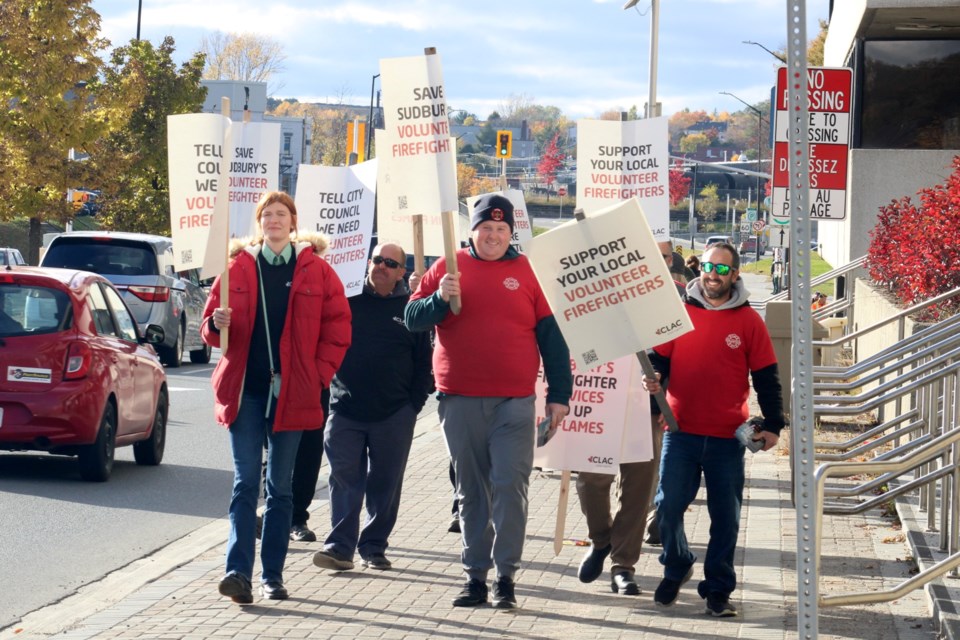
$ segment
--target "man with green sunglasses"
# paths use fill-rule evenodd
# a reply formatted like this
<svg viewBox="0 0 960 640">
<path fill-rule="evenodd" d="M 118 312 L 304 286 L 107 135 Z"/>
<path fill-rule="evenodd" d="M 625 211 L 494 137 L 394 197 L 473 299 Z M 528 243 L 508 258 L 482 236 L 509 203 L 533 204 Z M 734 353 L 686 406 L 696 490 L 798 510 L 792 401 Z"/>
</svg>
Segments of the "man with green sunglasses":
<svg viewBox="0 0 960 640">
<path fill-rule="evenodd" d="M 706 501 L 711 520 L 710 537 L 704 561 L 704 579 L 698 584 L 698 594 L 706 601 L 706 613 L 719 618 L 738 615 L 729 597 L 738 584 L 733 563 L 739 529 L 744 481 L 744 446 L 735 436 L 736 429 L 749 418 L 748 400 L 751 378 L 764 419 L 762 428 L 753 437 L 767 451 L 777 444 L 784 421 L 777 362 L 765 323 L 749 304 L 749 294 L 739 276 L 739 254 L 728 242 L 712 245 L 702 256 L 700 277 L 687 285 L 687 310 L 695 330 L 654 348 L 650 356 L 658 378 L 644 377 L 644 387 L 653 394 L 663 388 L 680 430 L 665 433 L 661 453 L 660 480 L 655 501 L 663 549 L 659 559 L 664 568 L 664 577 L 654 595 L 655 604 L 666 607 L 676 602 L 681 586 L 692 578 L 697 557 L 689 548 L 683 525 L 684 514 L 697 495 L 703 476 L 707 493 Z"/>
</svg>

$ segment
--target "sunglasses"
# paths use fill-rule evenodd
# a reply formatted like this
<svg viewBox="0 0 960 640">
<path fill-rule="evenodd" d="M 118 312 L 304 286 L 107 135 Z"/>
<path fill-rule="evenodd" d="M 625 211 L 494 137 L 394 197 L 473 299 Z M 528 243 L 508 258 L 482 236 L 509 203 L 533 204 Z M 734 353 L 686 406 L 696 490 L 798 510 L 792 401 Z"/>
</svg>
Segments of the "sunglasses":
<svg viewBox="0 0 960 640">
<path fill-rule="evenodd" d="M 401 265 L 398 261 L 388 258 L 383 257 L 378 255 L 373 257 L 372 261 L 374 265 L 379 265 L 385 263 L 388 268 L 395 269 L 399 268 Z"/>
<path fill-rule="evenodd" d="M 713 262 L 702 262 L 700 266 L 703 272 L 710 273 L 715 270 L 718 275 L 725 276 L 731 272 L 733 268 L 729 265 L 712 263 Z"/>
</svg>

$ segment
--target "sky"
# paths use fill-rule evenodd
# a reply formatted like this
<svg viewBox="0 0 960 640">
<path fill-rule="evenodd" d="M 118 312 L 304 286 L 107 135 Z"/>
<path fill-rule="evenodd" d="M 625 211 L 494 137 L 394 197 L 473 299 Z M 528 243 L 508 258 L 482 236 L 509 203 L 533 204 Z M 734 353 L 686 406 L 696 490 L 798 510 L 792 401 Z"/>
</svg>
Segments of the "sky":
<svg viewBox="0 0 960 640">
<path fill-rule="evenodd" d="M 175 38 L 178 62 L 200 49 L 203 36 L 215 33 L 254 33 L 280 42 L 287 57 L 282 71 L 268 85 L 272 97 L 304 101 L 370 105 L 373 76 L 379 73 L 379 59 L 422 55 L 424 47 L 435 47 L 441 59 L 448 110 L 462 109 L 484 118 L 516 100 L 558 107 L 569 119 L 593 118 L 608 110 L 627 110 L 635 104 L 642 113 L 649 94 L 651 19 L 650 0 L 640 0 L 636 8 L 623 10 L 623 0 L 488 0 L 471 4 L 456 0 L 179 0 L 142 0 L 141 37 L 158 45 L 167 34 Z M 683 109 L 734 112 L 746 107 L 720 91 L 728 92 L 753 105 L 768 98 L 779 63 L 760 47 L 741 43 L 749 39 L 775 51 L 784 49 L 787 41 L 787 0 L 660 0 L 656 96 L 667 116 Z M 92 0 L 92 6 L 101 16 L 101 34 L 118 47 L 136 36 L 138 5 L 136 0 Z M 829 0 L 806 0 L 807 41 L 817 36 L 819 19 L 827 19 Z"/>
</svg>

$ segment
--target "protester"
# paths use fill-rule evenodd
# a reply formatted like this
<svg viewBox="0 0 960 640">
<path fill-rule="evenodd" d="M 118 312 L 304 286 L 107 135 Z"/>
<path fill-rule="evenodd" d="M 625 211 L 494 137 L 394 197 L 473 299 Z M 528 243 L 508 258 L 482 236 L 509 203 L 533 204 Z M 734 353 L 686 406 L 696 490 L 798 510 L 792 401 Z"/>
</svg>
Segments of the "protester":
<svg viewBox="0 0 960 640">
<path fill-rule="evenodd" d="M 380 570 L 390 569 L 392 565 L 385 554 L 398 513 L 404 472 L 412 443 L 416 419 L 432 388 L 430 336 L 426 333 L 412 333 L 403 325 L 403 315 L 410 293 L 404 278 L 406 255 L 398 244 L 384 244 L 375 246 L 362 293 L 349 299 L 352 316 L 352 344 L 332 382 L 330 409 L 324 445 L 330 467 L 329 488 L 331 511 L 331 529 L 321 550 L 314 555 L 314 565 L 338 571 L 353 569 L 354 550 L 358 552 L 365 567 Z M 367 516 L 361 531 L 358 520 L 365 500 Z"/>
<path fill-rule="evenodd" d="M 674 250 L 672 241 L 663 241 L 657 243 L 660 250 L 661 254 L 667 262 L 673 279 L 681 284 L 685 284 L 694 279 L 694 274 L 685 264 L 683 257 Z"/>
<path fill-rule="evenodd" d="M 755 432 L 751 439 L 761 442 L 763 451 L 776 447 L 784 421 L 777 364 L 771 341 L 763 320 L 750 306 L 748 292 L 739 278 L 739 256 L 733 245 L 718 242 L 703 253 L 700 278 L 687 285 L 687 310 L 695 329 L 652 350 L 651 360 L 659 378 L 644 377 L 644 385 L 652 394 L 665 387 L 667 400 L 679 426 L 679 431 L 665 433 L 661 454 L 660 481 L 655 501 L 663 548 L 660 559 L 665 575 L 653 597 L 659 606 L 670 606 L 677 600 L 681 586 L 692 577 L 696 555 L 689 549 L 684 529 L 684 514 L 698 492 L 702 477 L 705 481 L 711 525 L 704 566 L 704 579 L 698 584 L 698 593 L 706 602 L 706 613 L 719 617 L 736 616 L 738 611 L 728 600 L 737 583 L 733 561 L 737 542 L 744 481 L 744 446 L 735 436 L 736 429 L 750 417 L 747 404 L 751 378 L 764 419 L 762 430 Z"/>
<path fill-rule="evenodd" d="M 700 274 L 700 262 L 699 258 L 695 255 L 691 254 L 686 260 L 685 264 L 688 269 L 690 269 L 693 274 L 694 278 L 699 278 Z"/>
<path fill-rule="evenodd" d="M 458 275 L 447 274 L 443 257 L 424 275 L 406 310 L 406 323 L 414 332 L 437 328 L 433 365 L 440 400 L 438 411 L 446 442 L 455 467 L 463 545 L 462 562 L 468 581 L 453 602 L 453 606 L 477 606 L 488 601 L 487 573 L 494 565 L 498 576 L 493 587 L 493 601 L 498 608 L 516 608 L 514 581 L 521 559 L 527 519 L 527 495 L 533 458 L 535 418 L 535 387 L 541 356 L 548 384 L 545 412 L 554 430 L 568 413 L 572 384 L 568 349 L 526 257 L 510 247 L 514 220 L 513 204 L 502 195 L 488 194 L 476 200 L 471 217 L 471 240 L 468 248 L 457 251 Z M 450 311 L 450 298 L 461 295 L 462 309 L 458 316 Z"/>
<path fill-rule="evenodd" d="M 324 419 L 320 391 L 328 386 L 350 343 L 350 312 L 341 282 L 321 255 L 327 244 L 323 237 L 296 239 L 297 212 L 292 198 L 284 192 L 267 192 L 256 207 L 258 235 L 244 247 L 239 243 L 229 264 L 230 286 L 229 308 L 222 306 L 218 276 L 205 307 L 202 333 L 205 343 L 220 348 L 221 330 L 229 328 L 229 344 L 212 375 L 217 422 L 228 426 L 234 462 L 234 485 L 229 509 L 230 531 L 226 556 L 226 574 L 219 584 L 219 592 L 240 604 L 251 604 L 255 546 L 256 515 L 263 451 L 267 440 L 266 500 L 260 554 L 262 568 L 260 594 L 266 599 L 286 599 L 289 594 L 283 583 L 283 569 L 290 539 L 292 500 L 292 471 L 302 431 L 321 428 Z"/>
</svg>

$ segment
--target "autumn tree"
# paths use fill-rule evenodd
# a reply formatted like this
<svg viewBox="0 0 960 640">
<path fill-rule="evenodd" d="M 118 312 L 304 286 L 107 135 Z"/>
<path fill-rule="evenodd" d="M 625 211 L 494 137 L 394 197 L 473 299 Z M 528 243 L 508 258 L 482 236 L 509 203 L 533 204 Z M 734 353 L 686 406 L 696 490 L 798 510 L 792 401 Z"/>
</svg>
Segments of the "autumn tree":
<svg viewBox="0 0 960 640">
<path fill-rule="evenodd" d="M 671 141 L 676 142 L 682 137 L 684 131 L 696 123 L 711 120 L 705 110 L 692 111 L 688 108 L 671 115 L 668 121 L 668 136 Z"/>
<path fill-rule="evenodd" d="M 0 44 L 0 103 L 5 109 L 0 121 L 0 199 L 5 203 L 1 216 L 8 218 L 17 213 L 30 217 L 28 261 L 36 265 L 42 240 L 41 223 L 45 219 L 63 221 L 73 216 L 66 200 L 67 189 L 83 186 L 89 178 L 89 163 L 70 160 L 71 155 L 88 153 L 94 142 L 125 121 L 129 108 L 130 92 L 103 92 L 97 78 L 103 63 L 98 55 L 109 46 L 109 42 L 99 37 L 100 18 L 88 0 L 64 0 L 45 2 L 30 0 L 4 0 L 0 5 L 0 23 L 3 27 Z"/>
<path fill-rule="evenodd" d="M 252 33 L 230 34 L 215 32 L 208 36 L 204 36 L 201 42 L 201 49 L 206 57 L 206 67 L 203 78 L 209 80 L 234 80 L 260 82 L 268 82 L 268 95 L 276 93 L 283 85 L 274 82 L 274 76 L 284 70 L 285 53 L 281 44 L 269 38 Z"/>
<path fill-rule="evenodd" d="M 718 193 L 718 186 L 715 184 L 710 184 L 702 189 L 699 193 L 696 203 L 696 212 L 706 221 L 711 221 L 716 218 L 720 201 Z"/>
<path fill-rule="evenodd" d="M 694 153 L 702 146 L 709 146 L 710 142 L 708 137 L 702 133 L 698 133 L 685 136 L 680 140 L 680 151 L 684 153 Z"/>
<path fill-rule="evenodd" d="M 691 177 L 683 170 L 681 161 L 676 161 L 673 167 L 670 168 L 668 176 L 669 190 L 669 202 L 671 206 L 676 206 L 689 195 L 691 182 Z"/>
<path fill-rule="evenodd" d="M 469 197 L 498 190 L 498 184 L 496 180 L 489 178 L 479 177 L 477 171 L 474 167 L 461 163 L 457 163 L 458 199 L 463 200 Z"/>
<path fill-rule="evenodd" d="M 548 186 L 555 182 L 557 172 L 563 165 L 563 161 L 566 155 L 557 147 L 557 142 L 559 135 L 557 133 L 544 150 L 542 154 L 541 159 L 537 166 L 537 173 Z"/>
<path fill-rule="evenodd" d="M 107 228 L 170 235 L 167 139 L 167 115 L 200 112 L 207 90 L 199 84 L 205 61 L 202 54 L 197 53 L 178 68 L 173 59 L 175 44 L 172 37 L 167 36 L 157 48 L 147 40 L 131 41 L 129 45 L 115 49 L 105 70 L 103 84 L 112 90 L 122 91 L 130 87 L 137 87 L 138 100 L 126 126 L 107 136 L 96 145 L 90 161 L 103 178 L 96 184 L 102 189 L 100 219 Z"/>
</svg>

